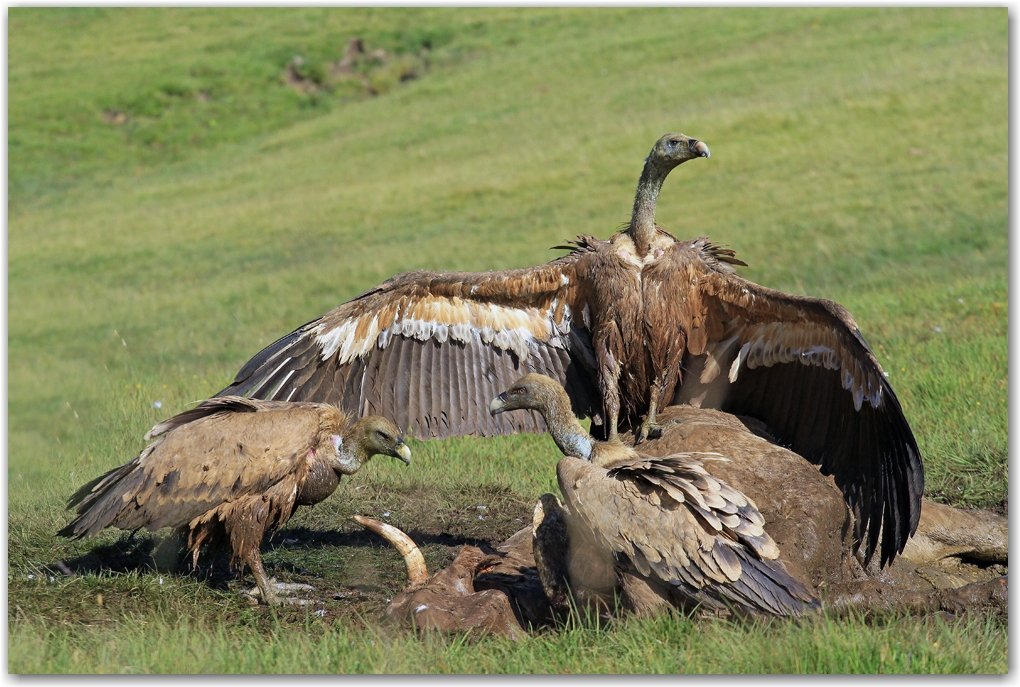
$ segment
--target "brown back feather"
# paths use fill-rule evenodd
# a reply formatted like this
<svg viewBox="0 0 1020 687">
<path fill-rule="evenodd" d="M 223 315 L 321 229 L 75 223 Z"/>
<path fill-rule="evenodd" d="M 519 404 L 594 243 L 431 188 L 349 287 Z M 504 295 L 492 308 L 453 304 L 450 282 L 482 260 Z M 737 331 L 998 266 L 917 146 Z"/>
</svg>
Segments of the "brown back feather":
<svg viewBox="0 0 1020 687">
<path fill-rule="evenodd" d="M 152 531 L 167 526 L 181 526 L 219 506 L 247 495 L 260 495 L 289 475 L 293 476 L 305 468 L 307 454 L 326 434 L 341 433 L 347 418 L 335 408 L 319 404 L 284 404 L 232 399 L 211 399 L 197 409 L 185 411 L 190 421 L 177 422 L 178 416 L 156 426 L 159 436 L 132 461 L 87 484 L 72 497 L 72 505 L 77 504 L 78 517 L 59 533 L 65 536 L 93 536 L 108 525 L 132 530 L 144 527 Z"/>
<path fill-rule="evenodd" d="M 777 559 L 775 544 L 760 527 L 764 520 L 747 497 L 705 472 L 699 461 L 684 453 L 658 458 L 634 453 L 632 457 L 603 468 L 569 456 L 557 465 L 559 483 L 572 516 L 580 519 L 601 545 L 624 557 L 631 572 L 677 596 L 681 605 L 698 604 L 721 610 L 734 606 L 743 611 L 768 613 L 778 615 L 798 615 L 819 605 L 808 588 L 789 574 Z"/>
</svg>

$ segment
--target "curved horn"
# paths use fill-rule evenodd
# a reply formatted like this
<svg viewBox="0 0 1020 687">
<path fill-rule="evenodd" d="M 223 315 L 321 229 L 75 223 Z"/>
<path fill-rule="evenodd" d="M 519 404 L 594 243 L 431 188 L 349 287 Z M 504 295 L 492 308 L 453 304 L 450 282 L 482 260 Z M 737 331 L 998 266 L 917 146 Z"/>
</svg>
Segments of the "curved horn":
<svg viewBox="0 0 1020 687">
<path fill-rule="evenodd" d="M 353 519 L 366 528 L 378 534 L 388 541 L 403 556 L 408 572 L 408 581 L 404 591 L 412 591 L 425 585 L 429 579 L 424 558 L 417 546 L 409 536 L 394 526 L 387 524 L 375 519 L 354 514 Z"/>
</svg>

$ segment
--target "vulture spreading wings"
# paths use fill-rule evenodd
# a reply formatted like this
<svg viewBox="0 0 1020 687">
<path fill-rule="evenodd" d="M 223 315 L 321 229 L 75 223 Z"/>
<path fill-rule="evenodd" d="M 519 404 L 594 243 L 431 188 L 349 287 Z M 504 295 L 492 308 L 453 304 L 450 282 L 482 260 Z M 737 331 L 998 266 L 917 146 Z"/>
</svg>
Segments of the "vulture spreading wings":
<svg viewBox="0 0 1020 687">
<path fill-rule="evenodd" d="M 777 440 L 834 476 L 856 517 L 855 534 L 868 559 L 879 548 L 883 566 L 902 550 L 919 519 L 923 480 L 922 458 L 899 404 L 879 364 L 849 313 L 833 301 L 789 295 L 754 284 L 734 274 L 735 254 L 702 238 L 682 242 L 654 225 L 654 209 L 659 190 L 669 171 L 684 161 L 709 155 L 704 143 L 680 134 L 667 134 L 655 144 L 640 178 L 630 227 L 605 241 L 583 235 L 562 258 L 536 267 L 481 273 L 416 271 L 397 275 L 267 346 L 243 366 L 232 384 L 219 393 L 270 399 L 334 402 L 355 415 L 379 413 L 420 438 L 470 434 L 484 436 L 544 429 L 537 414 L 493 418 L 486 412 L 489 399 L 524 373 L 538 371 L 564 384 L 576 415 L 590 417 L 601 436 L 616 437 L 618 423 L 636 426 L 639 441 L 655 429 L 656 409 L 670 403 L 689 402 L 758 418 L 768 423 Z"/>
</svg>

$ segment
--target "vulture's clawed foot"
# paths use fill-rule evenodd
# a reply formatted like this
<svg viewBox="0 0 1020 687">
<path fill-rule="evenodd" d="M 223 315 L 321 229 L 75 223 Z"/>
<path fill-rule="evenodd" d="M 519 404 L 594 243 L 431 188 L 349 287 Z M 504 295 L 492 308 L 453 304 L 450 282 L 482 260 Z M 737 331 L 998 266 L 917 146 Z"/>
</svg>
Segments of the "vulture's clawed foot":
<svg viewBox="0 0 1020 687">
<path fill-rule="evenodd" d="M 674 419 L 661 423 L 655 422 L 653 418 L 646 418 L 639 428 L 635 438 L 635 445 L 640 444 L 647 439 L 657 439 L 661 437 L 666 426 L 673 424 L 680 424 L 681 420 Z"/>
<path fill-rule="evenodd" d="M 306 598 L 297 598 L 299 594 L 303 592 L 307 593 L 316 591 L 316 588 L 308 584 L 277 582 L 274 577 L 266 582 L 264 590 L 262 585 L 258 585 L 241 593 L 253 600 L 261 600 L 270 605 L 282 604 L 299 605 L 305 605 L 314 601 Z"/>
</svg>

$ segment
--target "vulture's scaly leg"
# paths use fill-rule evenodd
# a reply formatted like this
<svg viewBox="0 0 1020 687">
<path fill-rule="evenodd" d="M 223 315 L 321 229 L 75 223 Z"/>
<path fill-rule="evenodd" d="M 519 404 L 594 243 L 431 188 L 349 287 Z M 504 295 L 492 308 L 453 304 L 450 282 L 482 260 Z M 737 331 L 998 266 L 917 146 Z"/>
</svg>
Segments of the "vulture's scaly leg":
<svg viewBox="0 0 1020 687">
<path fill-rule="evenodd" d="M 618 380 L 620 369 L 614 365 L 607 370 L 603 370 L 600 376 L 600 385 L 604 402 L 604 406 L 609 429 L 608 440 L 613 441 L 618 441 L 618 420 L 620 408 Z"/>
<path fill-rule="evenodd" d="M 279 600 L 277 597 L 272 585 L 268 579 L 265 572 L 258 549 L 256 548 L 248 558 L 247 563 L 251 569 L 264 602 L 268 604 L 278 604 Z"/>
<path fill-rule="evenodd" d="M 608 441 L 619 441 L 617 428 L 618 414 L 618 407 L 610 412 L 610 418 Z"/>
<path fill-rule="evenodd" d="M 159 572 L 177 572 L 182 545 L 186 542 L 189 530 L 187 526 L 175 528 L 172 534 L 164 538 L 152 554 L 153 565 Z"/>
<path fill-rule="evenodd" d="M 618 387 L 615 379 L 611 378 L 606 380 L 600 378 L 600 383 L 603 399 L 605 415 L 608 426 L 608 441 L 619 441 L 617 427 L 620 408 Z"/>
<path fill-rule="evenodd" d="M 257 587 L 245 593 L 253 596 L 256 589 L 266 603 L 272 605 L 283 603 L 302 605 L 309 603 L 307 599 L 281 598 L 282 597 L 291 597 L 300 592 L 311 592 L 317 590 L 309 584 L 277 582 L 273 579 L 268 579 L 262 564 L 260 556 L 257 551 L 248 562 L 256 579 Z"/>
<path fill-rule="evenodd" d="M 623 339 L 615 322 L 609 321 L 597 327 L 593 337 L 593 341 L 598 369 L 598 385 L 603 400 L 604 416 L 608 423 L 608 440 L 618 442 L 618 421 L 620 409 L 620 397 L 619 382 L 621 367 L 618 362 L 623 356 Z"/>
</svg>

